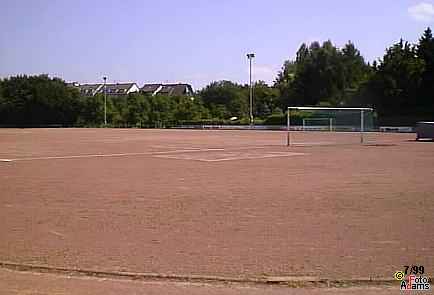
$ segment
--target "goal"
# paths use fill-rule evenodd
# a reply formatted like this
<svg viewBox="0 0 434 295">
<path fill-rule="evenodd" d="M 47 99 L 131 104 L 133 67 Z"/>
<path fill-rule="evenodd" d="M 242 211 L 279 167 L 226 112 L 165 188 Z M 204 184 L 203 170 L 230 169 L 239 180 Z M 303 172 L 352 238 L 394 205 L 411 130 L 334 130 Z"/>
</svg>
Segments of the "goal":
<svg viewBox="0 0 434 295">
<path fill-rule="evenodd" d="M 296 144 L 293 137 L 300 132 L 300 138 L 307 139 L 307 143 L 313 139 L 320 139 L 319 144 L 337 143 L 341 142 L 345 143 L 354 142 L 364 143 L 367 131 L 373 130 L 373 108 L 339 108 L 317 107 L 288 107 L 287 114 L 287 145 L 290 146 Z M 316 134 L 306 134 L 311 131 Z M 328 132 L 329 135 L 323 134 Z"/>
</svg>

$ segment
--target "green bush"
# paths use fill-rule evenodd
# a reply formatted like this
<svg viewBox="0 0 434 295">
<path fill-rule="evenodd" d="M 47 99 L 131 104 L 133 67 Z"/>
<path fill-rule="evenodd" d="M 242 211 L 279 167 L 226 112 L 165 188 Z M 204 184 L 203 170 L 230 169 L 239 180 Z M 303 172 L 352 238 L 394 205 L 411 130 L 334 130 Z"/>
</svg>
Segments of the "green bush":
<svg viewBox="0 0 434 295">
<path fill-rule="evenodd" d="M 286 123 L 287 118 L 285 114 L 281 115 L 275 114 L 270 116 L 265 119 L 264 118 L 263 124 L 266 125 L 286 125 L 287 121 Z"/>
</svg>

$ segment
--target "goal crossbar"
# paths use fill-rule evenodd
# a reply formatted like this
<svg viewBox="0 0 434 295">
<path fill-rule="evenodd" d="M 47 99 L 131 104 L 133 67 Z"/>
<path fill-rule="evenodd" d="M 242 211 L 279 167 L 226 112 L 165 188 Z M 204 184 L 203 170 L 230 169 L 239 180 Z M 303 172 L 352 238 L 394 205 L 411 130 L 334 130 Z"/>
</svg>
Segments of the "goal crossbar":
<svg viewBox="0 0 434 295">
<path fill-rule="evenodd" d="M 291 110 L 301 110 L 299 111 L 305 110 L 309 111 L 309 110 L 313 111 L 317 110 L 318 111 L 359 111 L 360 113 L 360 143 L 363 144 L 364 140 L 364 113 L 367 112 L 372 112 L 374 108 L 368 108 L 364 107 L 358 108 L 353 107 L 349 108 L 329 107 L 288 107 L 287 112 L 287 146 L 291 146 Z"/>
</svg>

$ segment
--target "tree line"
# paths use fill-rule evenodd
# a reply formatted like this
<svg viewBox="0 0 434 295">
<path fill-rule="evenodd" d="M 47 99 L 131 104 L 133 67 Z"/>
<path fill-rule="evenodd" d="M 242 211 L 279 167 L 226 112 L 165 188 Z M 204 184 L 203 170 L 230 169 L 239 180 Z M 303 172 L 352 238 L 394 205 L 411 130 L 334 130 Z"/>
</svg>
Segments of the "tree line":
<svg viewBox="0 0 434 295">
<path fill-rule="evenodd" d="M 93 127 L 102 126 L 104 122 L 104 94 L 98 94 L 94 96 L 82 96 L 75 87 L 70 87 L 62 80 L 58 78 L 51 78 L 47 75 L 30 76 L 22 75 L 0 80 L 0 126 L 70 126 Z M 150 96 L 139 93 L 132 93 L 124 96 L 107 96 L 107 120 L 110 126 L 123 127 L 163 127 L 169 124 L 174 125 L 187 121 L 199 121 L 203 118 L 208 118 L 209 113 L 200 100 L 182 96 L 176 97 L 171 97 L 159 95 L 155 96 Z"/>
<path fill-rule="evenodd" d="M 384 57 L 370 64 L 365 61 L 360 52 L 352 42 L 348 42 L 342 49 L 338 49 L 331 41 L 327 41 L 322 44 L 314 42 L 309 45 L 302 44 L 294 61 L 286 61 L 278 75 L 274 86 L 280 90 L 282 105 L 308 106 L 363 107 L 373 107 L 377 113 L 379 124 L 406 125 L 412 125 L 419 120 L 432 120 L 434 115 L 434 40 L 431 29 L 427 28 L 416 45 L 402 40 L 387 48 Z"/>
<path fill-rule="evenodd" d="M 294 60 L 285 61 L 272 86 L 262 81 L 254 82 L 254 115 L 258 124 L 283 124 L 286 107 L 294 106 L 373 107 L 377 113 L 379 124 L 402 125 L 412 125 L 419 120 L 432 120 L 434 113 L 434 40 L 431 29 L 427 28 L 415 45 L 402 40 L 388 47 L 383 57 L 371 64 L 365 61 L 361 53 L 351 41 L 342 48 L 338 48 L 329 40 L 322 43 L 316 42 L 301 45 Z M 211 83 L 191 97 L 150 96 L 139 93 L 116 97 L 107 96 L 107 118 L 111 126 L 138 127 L 162 127 L 175 125 L 207 123 L 232 124 L 247 124 L 249 120 L 249 86 L 227 81 L 217 81 Z M 104 97 L 100 94 L 93 96 L 81 96 L 77 89 L 67 86 L 63 80 L 45 75 L 33 76 L 20 75 L 0 80 L 0 126 L 35 126 L 57 124 L 64 126 L 101 126 L 104 120 Z"/>
</svg>

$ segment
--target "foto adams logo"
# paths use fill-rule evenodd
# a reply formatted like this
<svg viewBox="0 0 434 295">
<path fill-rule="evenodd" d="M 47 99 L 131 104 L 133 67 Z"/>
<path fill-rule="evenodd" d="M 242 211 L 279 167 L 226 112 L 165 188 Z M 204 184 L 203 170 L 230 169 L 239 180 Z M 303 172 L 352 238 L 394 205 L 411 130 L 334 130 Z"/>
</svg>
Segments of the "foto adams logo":
<svg viewBox="0 0 434 295">
<path fill-rule="evenodd" d="M 431 288 L 431 284 L 432 282 L 430 277 L 424 275 L 424 266 L 404 266 L 405 271 L 399 271 L 395 272 L 394 277 L 396 280 L 400 281 L 400 290 L 405 291 L 429 291 Z"/>
</svg>

